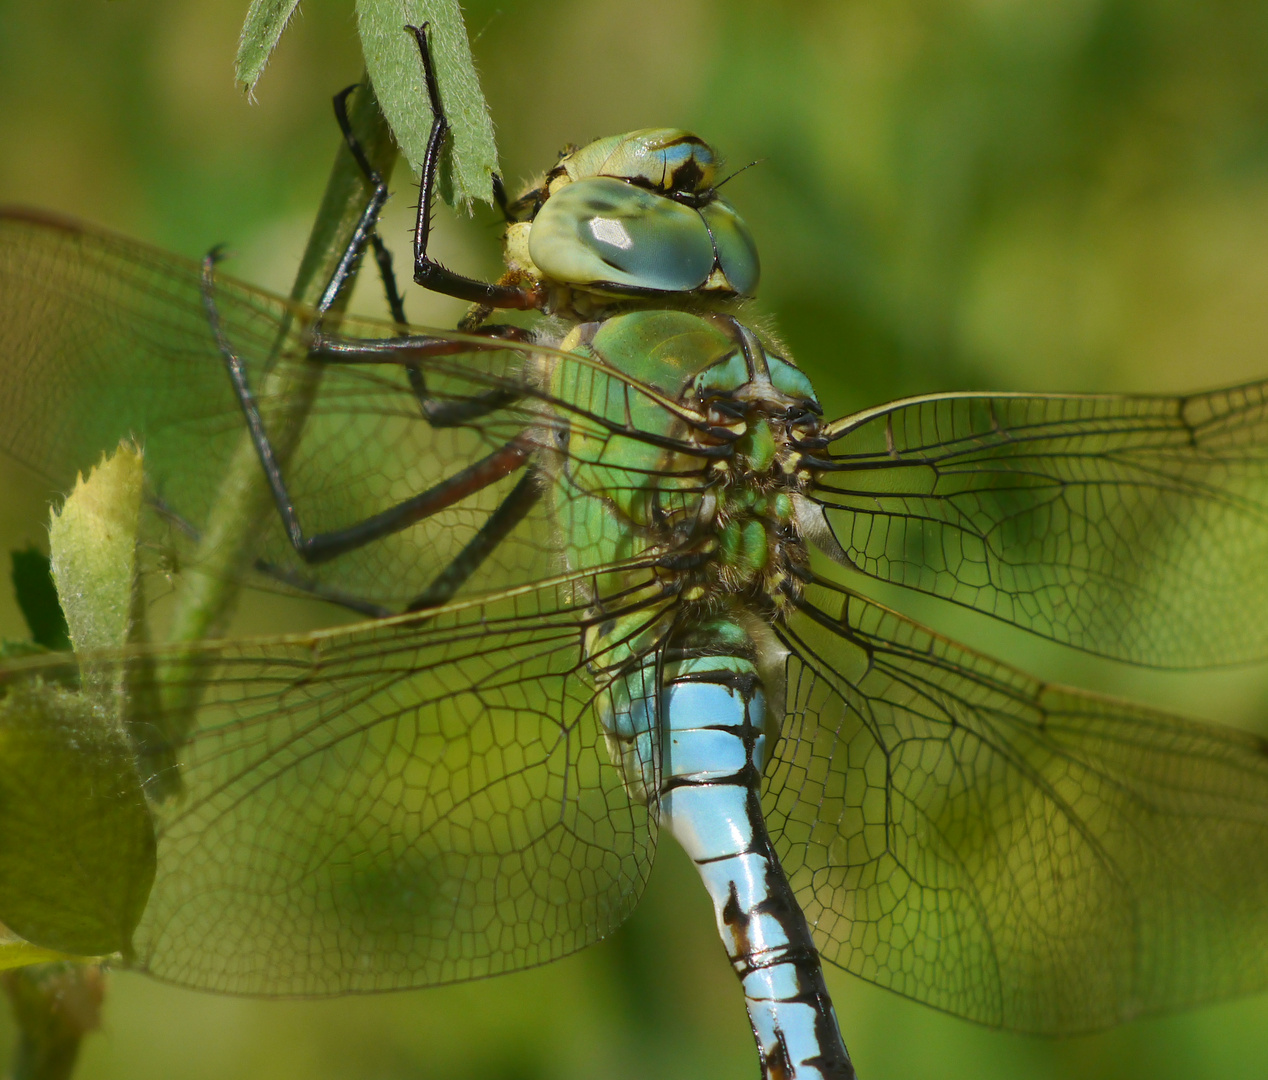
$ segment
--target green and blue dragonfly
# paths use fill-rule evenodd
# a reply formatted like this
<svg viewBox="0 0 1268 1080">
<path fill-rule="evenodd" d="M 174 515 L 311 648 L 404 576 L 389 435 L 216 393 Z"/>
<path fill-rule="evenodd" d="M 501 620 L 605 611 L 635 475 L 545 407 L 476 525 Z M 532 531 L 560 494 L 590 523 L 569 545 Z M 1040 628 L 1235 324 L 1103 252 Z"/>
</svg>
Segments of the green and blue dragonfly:
<svg viewBox="0 0 1268 1080">
<path fill-rule="evenodd" d="M 127 649 L 91 660 L 119 672 L 126 732 L 157 835 L 156 874 L 120 961 L 181 985 L 236 993 L 319 995 L 436 985 L 518 970 L 569 954 L 610 934 L 637 905 L 664 827 L 699 867 L 749 1011 L 765 1077 L 853 1076 L 819 960 L 959 1016 L 1027 1032 L 1074 1032 L 1268 987 L 1268 745 L 1254 736 L 1046 683 L 941 636 L 867 596 L 874 580 L 937 596 L 1089 653 L 1162 668 L 1215 665 L 1268 657 L 1268 383 L 1180 397 L 942 393 L 826 421 L 807 375 L 741 316 L 759 280 L 756 248 L 740 217 L 717 193 L 717 156 L 696 136 L 666 128 L 604 139 L 564 155 L 538 186 L 507 206 L 507 276 L 489 285 L 446 271 L 426 255 L 432 169 L 424 171 L 415 280 L 481 306 L 462 332 L 414 331 L 396 322 L 369 322 L 296 307 L 195 263 L 92 229 L 23 210 L 0 214 L 0 445 L 60 489 L 126 435 L 143 441 L 150 505 L 192 536 L 212 526 L 219 483 L 249 434 L 276 503 L 254 550 L 256 579 L 339 604 L 366 618 L 309 634 Z M 7 661 L 0 669 L 0 701 L 76 683 L 77 661 L 57 654 Z M 319 375 L 305 421 L 283 453 L 273 443 L 288 404 L 268 391 L 284 374 Z M 488 321 L 500 307 L 545 313 L 533 330 Z M 373 202 L 348 260 L 376 241 Z M 172 718 L 173 687 L 191 715 Z"/>
</svg>

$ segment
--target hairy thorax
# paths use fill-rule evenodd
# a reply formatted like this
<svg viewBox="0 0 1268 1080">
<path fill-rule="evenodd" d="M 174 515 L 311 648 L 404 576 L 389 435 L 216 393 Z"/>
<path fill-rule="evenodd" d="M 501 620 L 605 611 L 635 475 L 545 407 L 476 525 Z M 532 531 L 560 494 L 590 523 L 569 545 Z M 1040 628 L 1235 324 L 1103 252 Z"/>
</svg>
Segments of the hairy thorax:
<svg viewBox="0 0 1268 1080">
<path fill-rule="evenodd" d="M 627 597 L 634 575 L 661 592 L 701 614 L 742 608 L 768 620 L 780 617 L 799 594 L 808 563 L 805 532 L 808 501 L 801 496 L 813 480 L 804 449 L 816 443 L 821 411 L 808 381 L 794 366 L 768 349 L 753 331 L 728 314 L 644 309 L 573 327 L 560 346 L 586 363 L 550 366 L 540 375 L 551 395 L 571 402 L 570 421 L 554 420 L 546 437 L 560 545 L 570 569 L 622 560 L 632 567 L 629 575 L 610 574 L 594 588 L 597 605 L 608 595 Z"/>
</svg>

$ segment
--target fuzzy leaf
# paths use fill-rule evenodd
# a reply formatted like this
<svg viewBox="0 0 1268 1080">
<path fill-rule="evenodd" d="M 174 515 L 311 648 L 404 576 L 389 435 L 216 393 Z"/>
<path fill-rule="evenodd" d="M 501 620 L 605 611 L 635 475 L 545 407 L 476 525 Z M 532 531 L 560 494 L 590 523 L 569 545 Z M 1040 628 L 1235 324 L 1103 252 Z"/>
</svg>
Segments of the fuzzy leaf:
<svg viewBox="0 0 1268 1080">
<path fill-rule="evenodd" d="M 281 35 L 299 4 L 299 0 L 252 0 L 242 29 L 235 65 L 236 80 L 249 91 L 253 90 L 262 74 Z"/>
<path fill-rule="evenodd" d="M 421 170 L 432 119 L 417 42 L 405 26 L 426 24 L 442 101 L 450 127 L 441 169 L 441 196 L 451 205 L 468 207 L 473 198 L 492 203 L 492 176 L 498 169 L 492 124 L 474 66 L 458 0 L 356 0 L 358 23 L 367 69 L 381 107 L 407 160 L 416 174 Z"/>
<path fill-rule="evenodd" d="M 104 458 L 85 480 L 82 476 L 60 511 L 55 511 L 50 528 L 51 567 L 61 606 L 64 611 L 75 651 L 116 648 L 127 641 L 132 610 L 136 544 L 142 489 L 142 462 L 139 450 L 124 442 L 113 456 Z"/>
</svg>

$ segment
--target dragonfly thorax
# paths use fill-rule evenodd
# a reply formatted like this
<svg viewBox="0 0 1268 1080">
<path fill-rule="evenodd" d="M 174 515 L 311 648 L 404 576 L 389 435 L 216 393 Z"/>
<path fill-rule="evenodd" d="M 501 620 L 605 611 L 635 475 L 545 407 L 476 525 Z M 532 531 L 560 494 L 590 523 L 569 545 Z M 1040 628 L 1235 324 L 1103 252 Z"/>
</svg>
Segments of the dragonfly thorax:
<svg viewBox="0 0 1268 1080">
<path fill-rule="evenodd" d="M 713 482 L 701 504 L 695 530 L 712 549 L 701 580 L 690 585 L 684 593 L 689 600 L 700 599 L 716 606 L 735 596 L 764 609 L 762 614 L 782 613 L 799 591 L 809 559 L 798 518 L 799 499 L 813 477 L 802 461 L 801 444 L 817 435 L 820 409 L 807 379 L 787 361 L 768 352 L 752 330 L 730 319 L 740 346 L 724 359 L 697 374 L 683 397 L 700 411 L 705 422 L 689 434 L 706 451 L 726 432 L 732 452 L 713 461 L 709 469 Z"/>
<path fill-rule="evenodd" d="M 566 434 L 555 430 L 556 442 L 566 445 L 549 467 L 558 475 L 556 510 L 562 550 L 593 552 L 599 544 L 610 559 L 651 559 L 662 590 L 687 604 L 716 612 L 742 607 L 766 618 L 778 616 L 797 595 L 808 557 L 799 515 L 812 474 L 803 464 L 800 447 L 817 436 L 820 408 L 807 378 L 789 362 L 767 350 L 756 334 L 733 317 L 662 310 L 629 312 L 601 322 L 581 324 L 564 340 L 563 349 L 590 358 L 594 367 L 560 367 L 550 374 L 551 393 L 601 414 L 603 422 L 593 426 L 572 422 Z"/>
<path fill-rule="evenodd" d="M 589 317 L 613 309 L 614 303 L 665 302 L 669 296 L 691 297 L 696 303 L 754 295 L 760 272 L 756 247 L 745 223 L 713 187 L 719 161 L 714 151 L 695 135 L 675 129 L 649 129 L 603 139 L 566 153 L 544 180 L 511 205 L 510 213 L 518 218 L 508 227 L 504 249 L 509 270 L 544 285 L 548 308 Z"/>
</svg>

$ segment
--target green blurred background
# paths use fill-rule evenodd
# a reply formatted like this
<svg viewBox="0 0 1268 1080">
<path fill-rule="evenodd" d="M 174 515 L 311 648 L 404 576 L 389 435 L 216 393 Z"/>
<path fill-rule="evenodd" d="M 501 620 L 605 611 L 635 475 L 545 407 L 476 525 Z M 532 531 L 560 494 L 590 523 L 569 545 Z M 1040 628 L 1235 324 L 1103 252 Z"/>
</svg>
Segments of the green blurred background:
<svg viewBox="0 0 1268 1080">
<path fill-rule="evenodd" d="M 760 160 L 727 188 L 755 231 L 765 260 L 760 312 L 815 380 L 831 413 L 901 395 L 949 389 L 1184 390 L 1268 375 L 1268 6 L 1260 0 L 640 0 L 475 0 L 465 5 L 510 187 L 550 164 L 561 145 L 643 125 L 684 125 L 706 135 L 737 165 Z M 0 201 L 50 206 L 193 256 L 227 240 L 234 273 L 278 290 L 287 289 L 336 144 L 327 98 L 361 71 L 350 0 L 310 0 L 286 35 L 251 104 L 233 85 L 232 60 L 246 0 L 0 0 Z M 667 841 L 640 911 L 614 939 L 547 969 L 444 990 L 318 1002 L 262 1002 L 181 992 L 131 974 L 112 975 L 102 1031 L 87 1042 L 79 1077 L 544 1079 L 755 1077 L 757 1068 L 738 989 L 713 931 L 708 903 L 684 857 Z M 829 972 L 846 1039 L 864 1078 L 1247 1078 L 1268 1075 L 1268 998 L 1234 1002 L 1088 1037 L 1051 1042 L 986 1031 Z M 1260 669 L 1180 677 L 1097 663 L 924 600 L 907 609 L 1038 673 L 1268 732 L 1268 682 Z M 440 210 L 438 253 L 466 272 L 496 273 L 498 228 L 491 212 L 460 220 Z M 43 536 L 45 505 L 37 484 L 1 463 L 0 539 L 5 549 Z M 405 256 L 411 195 L 402 169 L 384 235 Z M 458 307 L 410 298 L 417 320 L 452 323 Z M 8 592 L 0 600 L 0 632 L 18 632 Z M 0 1056 L 7 1056 L 14 1033 L 0 1018 Z M 361 308 L 380 313 L 369 289 Z"/>
</svg>

